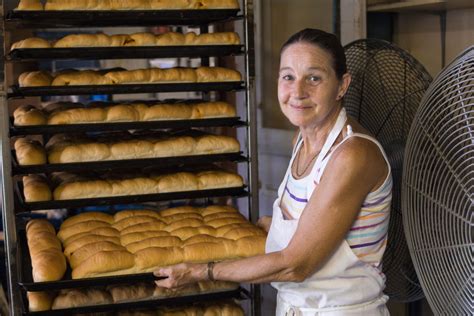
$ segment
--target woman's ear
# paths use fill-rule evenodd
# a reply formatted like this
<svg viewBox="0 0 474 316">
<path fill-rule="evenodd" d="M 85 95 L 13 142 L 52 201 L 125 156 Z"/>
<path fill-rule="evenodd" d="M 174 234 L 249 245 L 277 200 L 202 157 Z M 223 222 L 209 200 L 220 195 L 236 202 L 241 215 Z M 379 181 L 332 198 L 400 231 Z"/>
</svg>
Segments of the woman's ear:
<svg viewBox="0 0 474 316">
<path fill-rule="evenodd" d="M 346 93 L 348 88 L 349 88 L 351 81 L 351 76 L 349 73 L 345 73 L 343 76 L 339 86 L 339 90 L 338 92 L 337 99 L 338 101 L 342 99 Z"/>
</svg>

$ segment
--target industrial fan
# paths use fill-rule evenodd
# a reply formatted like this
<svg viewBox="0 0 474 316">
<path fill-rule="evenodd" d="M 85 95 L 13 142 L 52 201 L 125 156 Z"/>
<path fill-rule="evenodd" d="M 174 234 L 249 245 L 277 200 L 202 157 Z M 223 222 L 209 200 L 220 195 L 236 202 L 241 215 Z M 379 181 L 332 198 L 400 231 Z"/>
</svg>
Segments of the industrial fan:
<svg viewBox="0 0 474 316">
<path fill-rule="evenodd" d="M 402 205 L 404 226 L 409 247 L 419 279 L 432 310 L 438 315 L 474 315 L 474 142 L 474 45 L 463 53 L 440 73 L 428 89 L 421 103 L 410 130 L 405 152 L 402 192 Z"/>
<path fill-rule="evenodd" d="M 385 293 L 392 299 L 403 302 L 415 301 L 423 297 L 423 293 L 410 257 L 409 251 L 404 237 L 401 202 L 401 182 L 404 150 L 411 124 L 421 100 L 432 79 L 423 66 L 405 51 L 387 42 L 374 39 L 363 39 L 348 44 L 345 48 L 348 70 L 353 78 L 349 89 L 344 98 L 344 106 L 349 114 L 355 118 L 379 140 L 387 154 L 391 165 L 393 180 L 393 196 L 387 247 L 383 260 L 383 271 L 387 277 Z"/>
</svg>

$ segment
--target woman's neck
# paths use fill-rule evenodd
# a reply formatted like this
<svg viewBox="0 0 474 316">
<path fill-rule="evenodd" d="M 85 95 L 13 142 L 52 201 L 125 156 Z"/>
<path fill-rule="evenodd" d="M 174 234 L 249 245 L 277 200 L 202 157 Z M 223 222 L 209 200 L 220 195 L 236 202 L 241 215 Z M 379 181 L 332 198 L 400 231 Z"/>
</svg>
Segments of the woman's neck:
<svg viewBox="0 0 474 316">
<path fill-rule="evenodd" d="M 322 121 L 314 125 L 306 127 L 300 127 L 300 131 L 303 139 L 303 146 L 301 149 L 304 155 L 309 155 L 317 153 L 321 150 L 325 142 L 327 137 L 338 118 L 340 112 L 342 108 L 338 105 L 334 110 L 329 113 Z"/>
</svg>

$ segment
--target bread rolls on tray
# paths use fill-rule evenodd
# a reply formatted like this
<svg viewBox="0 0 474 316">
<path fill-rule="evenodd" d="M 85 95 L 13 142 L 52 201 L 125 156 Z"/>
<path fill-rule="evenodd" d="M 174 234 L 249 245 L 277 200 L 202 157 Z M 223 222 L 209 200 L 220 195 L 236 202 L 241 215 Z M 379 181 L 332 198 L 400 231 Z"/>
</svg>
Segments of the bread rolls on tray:
<svg viewBox="0 0 474 316">
<path fill-rule="evenodd" d="M 25 72 L 20 75 L 18 81 L 20 87 L 61 86 L 102 85 L 125 84 L 148 84 L 171 83 L 195 83 L 241 81 L 242 79 L 241 74 L 236 70 L 219 67 L 209 67 L 187 68 L 176 67 L 178 68 L 162 69 L 158 68 L 129 70 L 121 71 L 116 70 L 103 73 L 98 71 L 89 70 L 73 71 L 67 71 L 54 76 L 44 71 Z"/>
<path fill-rule="evenodd" d="M 95 212 L 85 213 L 68 218 L 61 226 L 56 239 L 62 241 L 64 254 L 72 269 L 73 279 L 150 272 L 158 267 L 185 262 L 203 262 L 244 257 L 264 253 L 265 232 L 247 221 L 236 209 L 226 206 L 212 206 L 205 208 L 196 208 L 187 206 L 164 210 L 160 212 L 149 210 L 125 210 L 117 213 L 112 217 L 106 214 L 102 216 Z M 36 231 L 36 227 L 31 227 L 32 231 Z M 48 234 L 54 234 L 48 230 Z"/>
<path fill-rule="evenodd" d="M 102 107 L 84 107 L 62 108 L 56 110 L 50 113 L 38 109 L 32 106 L 24 106 L 17 108 L 14 112 L 14 126 L 21 126 L 48 125 L 65 125 L 74 124 L 97 123 L 131 122 L 144 121 L 175 120 L 203 119 L 208 118 L 231 117 L 236 117 L 236 112 L 235 107 L 225 102 L 202 102 L 200 103 L 183 103 L 169 104 L 163 103 L 148 105 L 138 103 L 113 105 Z"/>
<path fill-rule="evenodd" d="M 238 0 L 130 0 L 124 1 L 102 0 L 47 0 L 44 9 L 47 10 L 129 10 L 186 10 L 209 9 L 239 9 L 239 4 Z M 42 7 L 38 7 L 39 0 L 21 0 L 25 4 L 20 4 L 17 10 L 37 10 L 42 10 Z"/>
</svg>

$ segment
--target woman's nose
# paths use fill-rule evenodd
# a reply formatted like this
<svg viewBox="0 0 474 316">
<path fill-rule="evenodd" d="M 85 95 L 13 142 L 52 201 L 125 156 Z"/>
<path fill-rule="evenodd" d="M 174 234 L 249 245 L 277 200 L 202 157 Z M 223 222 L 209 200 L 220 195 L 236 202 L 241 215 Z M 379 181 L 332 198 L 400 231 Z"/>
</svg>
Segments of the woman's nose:
<svg viewBox="0 0 474 316">
<path fill-rule="evenodd" d="M 304 81 L 302 80 L 296 80 L 294 83 L 292 91 L 292 96 L 299 99 L 304 98 L 307 96 L 306 85 Z"/>
</svg>

